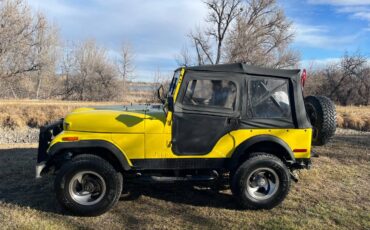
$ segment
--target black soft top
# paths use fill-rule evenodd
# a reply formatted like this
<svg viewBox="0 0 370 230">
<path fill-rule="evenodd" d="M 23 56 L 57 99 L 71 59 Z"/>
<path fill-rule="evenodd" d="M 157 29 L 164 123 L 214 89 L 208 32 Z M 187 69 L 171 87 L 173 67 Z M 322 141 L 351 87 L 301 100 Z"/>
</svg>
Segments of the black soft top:
<svg viewBox="0 0 370 230">
<path fill-rule="evenodd" d="M 290 104 L 292 112 L 292 116 L 289 120 L 274 118 L 266 118 L 261 119 L 257 118 L 249 118 L 241 121 L 247 126 L 244 127 L 251 128 L 310 128 L 311 125 L 307 118 L 303 96 L 299 69 L 277 69 L 257 67 L 243 63 L 236 63 L 232 64 L 204 65 L 200 66 L 184 67 L 186 73 L 185 82 L 192 78 L 194 76 L 200 76 L 207 77 L 208 73 L 213 73 L 214 76 L 223 77 L 226 75 L 235 79 L 239 82 L 239 85 L 244 86 L 245 79 L 257 76 L 265 77 L 282 78 L 288 79 L 290 83 L 289 92 L 291 99 Z M 180 93 L 184 94 L 186 89 L 187 88 L 183 87 Z M 248 93 L 246 87 L 243 93 Z"/>
<path fill-rule="evenodd" d="M 264 68 L 250 65 L 243 63 L 235 63 L 231 64 L 227 64 L 209 65 L 195 66 L 189 67 L 185 67 L 186 70 L 196 71 L 215 72 L 227 72 L 240 73 L 244 73 L 252 75 L 275 76 L 290 78 L 295 77 L 300 73 L 300 69 L 282 69 Z"/>
</svg>

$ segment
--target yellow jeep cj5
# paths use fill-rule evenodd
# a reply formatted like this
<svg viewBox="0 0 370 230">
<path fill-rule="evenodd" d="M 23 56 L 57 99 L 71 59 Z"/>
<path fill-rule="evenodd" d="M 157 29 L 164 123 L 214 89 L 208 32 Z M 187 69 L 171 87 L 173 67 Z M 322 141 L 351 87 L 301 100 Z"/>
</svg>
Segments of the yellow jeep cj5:
<svg viewBox="0 0 370 230">
<path fill-rule="evenodd" d="M 260 68 L 240 63 L 236 64 L 184 67 L 176 70 L 167 93 L 162 86 L 157 92 L 162 104 L 150 105 L 102 107 L 76 109 L 60 121 L 41 128 L 40 135 L 36 176 L 39 177 L 48 172 L 56 173 L 55 190 L 57 199 L 63 207 L 79 215 L 99 215 L 109 210 L 119 199 L 129 183 L 172 183 L 187 182 L 225 189 L 230 188 L 236 200 L 242 208 L 255 209 L 270 209 L 282 202 L 288 193 L 292 179 L 296 180 L 294 169 L 310 168 L 311 144 L 324 145 L 335 132 L 335 108 L 332 102 L 324 97 L 303 97 L 302 90 L 305 78 L 305 71 L 297 70 L 285 70 Z"/>
</svg>

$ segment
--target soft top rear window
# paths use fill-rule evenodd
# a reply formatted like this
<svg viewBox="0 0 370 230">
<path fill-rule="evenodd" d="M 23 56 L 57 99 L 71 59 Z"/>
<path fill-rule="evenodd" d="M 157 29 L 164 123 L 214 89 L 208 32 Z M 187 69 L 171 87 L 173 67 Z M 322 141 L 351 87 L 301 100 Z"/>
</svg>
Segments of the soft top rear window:
<svg viewBox="0 0 370 230">
<path fill-rule="evenodd" d="M 291 118 L 291 110 L 289 92 L 289 82 L 287 79 L 271 78 L 265 77 L 263 78 L 250 80 L 249 85 L 249 89 L 250 109 L 254 118 Z"/>
</svg>

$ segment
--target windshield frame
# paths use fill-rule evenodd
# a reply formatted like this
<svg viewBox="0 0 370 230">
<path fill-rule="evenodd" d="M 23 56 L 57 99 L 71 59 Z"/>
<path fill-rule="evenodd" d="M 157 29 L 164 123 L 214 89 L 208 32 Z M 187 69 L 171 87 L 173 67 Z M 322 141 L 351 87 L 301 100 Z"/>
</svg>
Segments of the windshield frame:
<svg viewBox="0 0 370 230">
<path fill-rule="evenodd" d="M 177 84 L 180 77 L 181 71 L 180 69 L 175 71 L 173 77 L 169 86 L 169 90 L 168 91 L 167 96 L 173 96 L 176 89 Z"/>
</svg>

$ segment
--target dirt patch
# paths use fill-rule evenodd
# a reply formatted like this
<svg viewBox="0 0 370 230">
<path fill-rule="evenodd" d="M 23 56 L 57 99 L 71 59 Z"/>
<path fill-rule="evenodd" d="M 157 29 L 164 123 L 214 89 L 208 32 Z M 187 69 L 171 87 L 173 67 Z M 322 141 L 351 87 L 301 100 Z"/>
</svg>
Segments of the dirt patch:
<svg viewBox="0 0 370 230">
<path fill-rule="evenodd" d="M 124 228 L 165 229 L 193 228 L 200 229 L 222 229 L 226 228 L 241 229 L 370 229 L 370 186 L 369 181 L 370 175 L 370 134 L 357 132 L 356 134 L 338 134 L 329 145 L 315 149 L 321 156 L 313 159 L 313 167 L 310 171 L 303 170 L 299 173 L 300 179 L 298 183 L 293 184 L 289 195 L 282 205 L 274 209 L 261 211 L 239 210 L 229 191 L 218 193 L 208 189 L 194 188 L 190 186 L 138 186 L 133 189 L 141 196 L 131 201 L 121 201 L 109 212 L 99 217 L 83 218 L 73 216 L 61 209 L 55 199 L 53 191 L 53 180 L 51 176 L 35 181 L 34 176 L 34 166 L 36 159 L 37 146 L 34 144 L 0 145 L 0 227 L 5 228 L 42 228 L 75 229 L 79 228 L 98 229 L 120 229 Z"/>
</svg>

